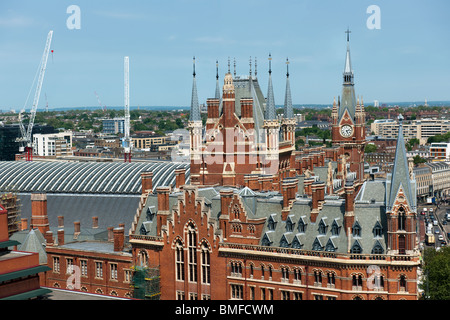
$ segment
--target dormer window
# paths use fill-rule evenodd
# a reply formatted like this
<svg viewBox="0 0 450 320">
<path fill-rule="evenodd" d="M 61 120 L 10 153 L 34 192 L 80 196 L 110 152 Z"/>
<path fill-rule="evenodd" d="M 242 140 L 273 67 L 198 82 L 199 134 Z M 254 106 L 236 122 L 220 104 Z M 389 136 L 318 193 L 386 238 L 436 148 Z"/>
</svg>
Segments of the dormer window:
<svg viewBox="0 0 450 320">
<path fill-rule="evenodd" d="M 382 227 L 378 220 L 373 229 L 374 238 L 375 237 L 382 237 Z"/>
<path fill-rule="evenodd" d="M 323 235 L 326 234 L 327 229 L 327 225 L 325 223 L 323 219 L 321 219 L 321 221 L 319 223 L 319 229 L 318 227 L 319 234 Z"/>
<path fill-rule="evenodd" d="M 340 227 L 337 222 L 338 221 L 334 220 L 331 227 L 331 232 L 333 236 L 338 236 L 340 231 Z"/>
<path fill-rule="evenodd" d="M 303 233 L 307 232 L 306 231 L 306 224 L 302 218 L 301 217 L 298 223 L 298 232 Z"/>
<path fill-rule="evenodd" d="M 267 223 L 268 230 L 273 231 L 274 231 L 276 226 L 276 222 L 273 217 L 272 214 L 268 219 L 268 225 Z"/>
<path fill-rule="evenodd" d="M 294 224 L 290 217 L 289 216 L 286 222 L 286 232 L 292 232 L 294 228 Z"/>
<path fill-rule="evenodd" d="M 361 237 L 361 227 L 357 220 L 353 226 L 352 231 L 353 238 L 354 237 Z"/>
<path fill-rule="evenodd" d="M 351 248 L 351 253 L 356 254 L 361 254 L 362 252 L 362 248 L 359 242 L 360 241 L 355 241 L 352 247 Z"/>
</svg>

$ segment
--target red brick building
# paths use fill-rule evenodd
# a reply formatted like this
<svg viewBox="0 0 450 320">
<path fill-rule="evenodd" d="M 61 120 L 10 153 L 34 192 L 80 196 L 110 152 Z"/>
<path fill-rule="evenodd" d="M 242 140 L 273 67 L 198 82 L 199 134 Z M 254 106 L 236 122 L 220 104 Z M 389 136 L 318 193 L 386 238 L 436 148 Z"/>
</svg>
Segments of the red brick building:
<svg viewBox="0 0 450 320">
<path fill-rule="evenodd" d="M 151 174 L 142 174 L 143 205 L 136 215 L 129 235 L 135 265 L 159 270 L 161 299 L 175 299 L 322 300 L 380 300 L 417 299 L 417 268 L 419 264 L 419 253 L 415 234 L 416 216 L 415 178 L 408 166 L 403 136 L 399 134 L 393 172 L 384 179 L 365 181 L 363 175 L 365 135 L 364 128 L 365 114 L 363 104 L 355 99 L 349 45 L 347 50 L 342 99 L 333 107 L 333 148 L 321 147 L 288 152 L 289 157 L 283 157 L 282 142 L 290 146 L 289 130 L 283 131 L 283 124 L 289 125 L 289 101 L 285 105 L 285 111 L 282 120 L 275 120 L 272 85 L 269 76 L 269 87 L 262 128 L 266 130 L 258 150 L 264 149 L 270 159 L 278 162 L 275 172 L 265 172 L 266 166 L 258 161 L 250 166 L 238 165 L 231 160 L 216 166 L 206 163 L 201 135 L 202 127 L 196 114 L 196 94 L 195 71 L 190 125 L 191 135 L 191 185 L 185 185 L 183 170 L 178 170 L 175 187 L 158 187 L 154 193 L 151 189 Z M 207 128 L 222 130 L 236 126 L 241 130 L 243 141 L 238 139 L 222 142 L 236 152 L 235 146 L 246 146 L 247 127 L 257 123 L 255 113 L 252 120 L 246 121 L 247 109 L 255 100 L 238 98 L 235 86 L 242 78 L 225 75 L 222 99 L 209 99 Z M 213 147 L 206 156 L 222 159 L 228 153 Z M 254 154 L 243 149 L 242 153 L 247 160 Z M 214 140 L 206 138 L 206 146 Z M 286 96 L 290 96 L 289 81 Z M 236 108 L 240 101 L 240 116 Z M 278 143 L 271 143 L 279 137 Z"/>
<path fill-rule="evenodd" d="M 48 270 L 48 266 L 41 266 L 39 263 L 39 257 L 37 253 L 26 252 L 8 249 L 16 246 L 20 243 L 9 239 L 8 228 L 8 222 L 7 211 L 0 205 L 0 300 L 21 300 L 37 298 L 51 292 L 51 290 L 45 288 L 41 288 L 40 281 L 40 276 Z"/>
</svg>

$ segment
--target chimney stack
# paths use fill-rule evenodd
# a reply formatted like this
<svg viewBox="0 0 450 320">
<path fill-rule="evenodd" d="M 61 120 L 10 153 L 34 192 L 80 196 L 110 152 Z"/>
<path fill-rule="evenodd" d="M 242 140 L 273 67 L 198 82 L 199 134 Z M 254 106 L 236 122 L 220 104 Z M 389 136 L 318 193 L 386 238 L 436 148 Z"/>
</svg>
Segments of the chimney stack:
<svg viewBox="0 0 450 320">
<path fill-rule="evenodd" d="M 63 228 L 64 226 L 64 216 L 58 216 L 58 228 Z"/>
<path fill-rule="evenodd" d="M 345 206 L 344 223 L 344 227 L 347 233 L 347 236 L 353 226 L 355 217 L 354 216 L 354 194 L 355 190 L 354 187 L 353 180 L 348 180 L 346 183 L 344 188 L 345 192 Z"/>
<path fill-rule="evenodd" d="M 296 199 L 296 194 L 298 190 L 298 179 L 294 178 L 287 178 L 283 180 L 282 181 L 282 189 L 283 201 L 282 220 L 285 222 L 289 213 L 289 208 L 291 201 Z"/>
<path fill-rule="evenodd" d="M 97 229 L 98 227 L 98 216 L 94 216 L 93 218 L 92 216 L 92 227 L 93 229 Z"/>
<path fill-rule="evenodd" d="M 152 193 L 153 186 L 152 183 L 153 172 L 141 172 L 141 180 L 142 188 L 141 186 L 142 192 L 142 194 L 146 194 L 147 192 Z"/>
<path fill-rule="evenodd" d="M 45 236 L 46 244 L 48 246 L 54 245 L 52 244 L 54 243 L 53 236 L 53 232 L 51 231 L 47 231 L 44 236 Z"/>
<path fill-rule="evenodd" d="M 10 240 L 9 239 L 8 221 L 7 210 L 5 210 L 3 206 L 0 205 L 0 242 L 6 241 Z"/>
<path fill-rule="evenodd" d="M 177 169 L 175 170 L 176 182 L 176 187 L 177 189 L 181 189 L 184 184 L 185 186 L 185 175 L 186 169 L 182 168 L 181 169 Z"/>
<path fill-rule="evenodd" d="M 31 209 L 32 213 L 31 222 L 31 228 L 38 228 L 40 232 L 44 235 L 49 230 L 49 224 L 47 212 L 47 197 L 45 193 L 32 193 L 31 196 L 32 207 Z"/>
<path fill-rule="evenodd" d="M 81 230 L 80 225 L 80 221 L 75 221 L 74 224 L 74 233 L 80 233 Z"/>
<path fill-rule="evenodd" d="M 28 228 L 28 219 L 26 218 L 21 218 L 21 230 L 24 231 L 22 230 L 27 230 Z"/>
<path fill-rule="evenodd" d="M 109 227 L 107 228 L 108 232 L 108 241 L 112 242 L 114 240 L 113 229 L 115 228 L 111 227 Z"/>
<path fill-rule="evenodd" d="M 124 228 L 120 227 L 119 228 L 115 228 L 113 229 L 114 245 L 114 251 L 116 252 L 123 251 L 124 247 Z"/>
<path fill-rule="evenodd" d="M 57 231 L 58 243 L 59 246 L 64 245 L 65 241 L 64 240 L 65 233 L 64 235 L 64 229 L 60 229 Z"/>
</svg>

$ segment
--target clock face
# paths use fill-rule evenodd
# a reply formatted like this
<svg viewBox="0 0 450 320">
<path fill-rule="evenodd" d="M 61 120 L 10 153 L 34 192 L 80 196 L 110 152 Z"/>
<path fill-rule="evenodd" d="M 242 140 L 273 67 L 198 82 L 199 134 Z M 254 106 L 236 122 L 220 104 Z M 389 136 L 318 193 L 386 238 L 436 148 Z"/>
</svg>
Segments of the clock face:
<svg viewBox="0 0 450 320">
<path fill-rule="evenodd" d="M 342 125 L 340 132 L 341 130 L 341 135 L 344 137 L 349 137 L 351 136 L 353 132 L 353 128 L 352 127 L 348 125 L 344 125 L 343 127 Z"/>
</svg>

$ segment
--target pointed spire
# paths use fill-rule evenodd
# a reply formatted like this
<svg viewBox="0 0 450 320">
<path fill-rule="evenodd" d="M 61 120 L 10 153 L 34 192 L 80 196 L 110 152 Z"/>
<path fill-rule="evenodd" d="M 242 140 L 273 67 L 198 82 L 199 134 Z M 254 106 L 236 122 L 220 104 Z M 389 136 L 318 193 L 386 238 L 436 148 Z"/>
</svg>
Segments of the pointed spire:
<svg viewBox="0 0 450 320">
<path fill-rule="evenodd" d="M 346 32 L 347 34 L 347 47 L 345 63 L 344 72 L 344 83 L 353 83 L 353 73 L 351 65 L 350 49 L 349 42 L 349 35 L 351 32 L 348 28 Z"/>
<path fill-rule="evenodd" d="M 234 58 L 234 77 L 236 77 L 236 58 Z"/>
<path fill-rule="evenodd" d="M 228 57 L 228 73 L 230 73 L 230 57 Z"/>
<path fill-rule="evenodd" d="M 251 57 L 250 55 L 249 64 L 249 73 L 251 79 L 252 73 L 252 62 Z"/>
<path fill-rule="evenodd" d="M 255 79 L 257 76 L 257 59 L 255 56 Z"/>
<path fill-rule="evenodd" d="M 274 97 L 271 74 L 272 73 L 271 66 L 271 62 L 272 58 L 270 53 L 269 55 L 269 79 L 268 88 L 267 101 L 265 113 L 265 120 L 275 120 L 276 118 L 276 113 Z"/>
<path fill-rule="evenodd" d="M 193 78 L 192 93 L 191 100 L 190 117 L 190 121 L 201 121 L 200 108 L 198 100 L 197 88 L 196 83 L 195 59 L 194 55 L 193 62 Z"/>
<path fill-rule="evenodd" d="M 218 62 L 216 59 L 216 84 L 215 95 L 215 99 L 220 99 L 220 92 L 219 79 L 218 66 Z"/>
<path fill-rule="evenodd" d="M 285 94 L 284 113 L 284 118 L 286 119 L 290 119 L 294 118 L 292 100 L 290 85 L 289 74 L 289 61 L 287 57 L 286 60 L 287 71 L 286 76 L 286 90 Z"/>
<path fill-rule="evenodd" d="M 411 185 L 408 162 L 405 145 L 403 133 L 403 116 L 400 114 L 398 118 L 399 122 L 399 126 L 396 150 L 395 154 L 394 165 L 391 176 L 391 181 L 388 200 L 387 204 L 388 208 L 392 208 L 399 190 L 401 188 L 402 188 L 409 205 L 411 206 L 411 209 L 415 210 L 416 203 L 415 201 L 416 199 L 413 193 Z"/>
</svg>

